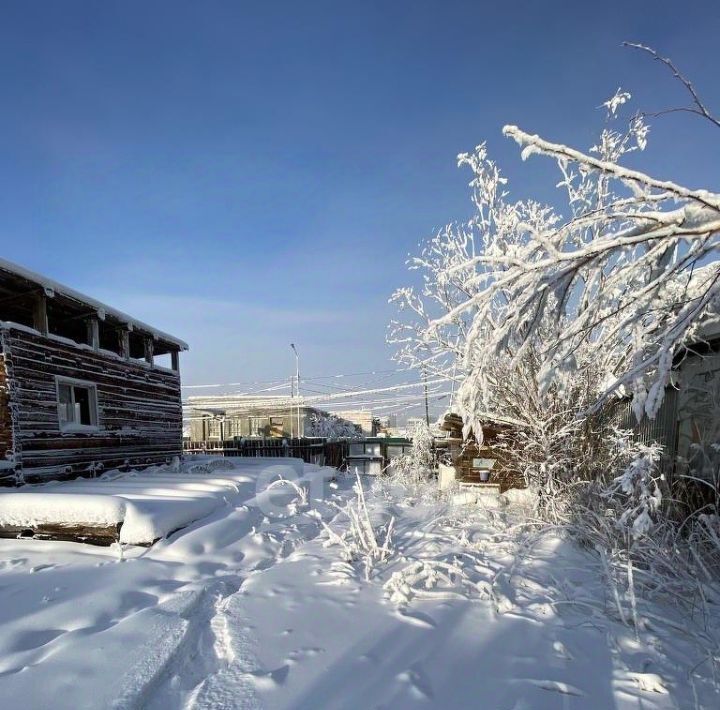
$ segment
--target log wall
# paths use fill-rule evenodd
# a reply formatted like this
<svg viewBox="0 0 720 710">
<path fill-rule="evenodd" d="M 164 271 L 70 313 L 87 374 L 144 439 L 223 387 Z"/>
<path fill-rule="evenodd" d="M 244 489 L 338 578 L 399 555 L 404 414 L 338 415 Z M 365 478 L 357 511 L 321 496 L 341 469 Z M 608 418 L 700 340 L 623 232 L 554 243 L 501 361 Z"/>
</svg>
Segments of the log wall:
<svg viewBox="0 0 720 710">
<path fill-rule="evenodd" d="M 182 454 L 182 411 L 179 373 L 131 361 L 19 329 L 5 329 L 3 335 L 5 368 L 15 440 L 14 449 L 25 482 L 92 474 L 100 463 L 105 470 L 123 465 L 140 466 L 163 462 Z M 56 380 L 58 376 L 91 382 L 97 387 L 98 431 L 62 432 L 59 424 Z"/>
<path fill-rule="evenodd" d="M 5 360 L 2 347 L 2 339 L 0 336 L 0 482 L 6 481 L 14 483 L 15 477 L 14 470 L 10 467 L 13 450 L 13 438 L 12 421 L 9 403 L 9 399 L 8 382 L 6 374 Z"/>
</svg>

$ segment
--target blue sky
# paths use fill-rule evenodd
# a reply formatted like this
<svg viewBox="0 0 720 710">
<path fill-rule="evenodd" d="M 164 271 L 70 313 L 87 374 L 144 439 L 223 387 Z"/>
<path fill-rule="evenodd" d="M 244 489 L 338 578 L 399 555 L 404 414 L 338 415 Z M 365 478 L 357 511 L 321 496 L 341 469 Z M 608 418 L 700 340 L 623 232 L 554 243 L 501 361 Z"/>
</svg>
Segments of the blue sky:
<svg viewBox="0 0 720 710">
<path fill-rule="evenodd" d="M 659 65 L 619 45 L 625 39 L 645 42 L 672 56 L 694 81 L 707 102 L 720 113 L 717 42 L 720 31 L 720 10 L 716 2 L 339 2 L 0 2 L 0 236 L 3 256 L 102 299 L 183 338 L 192 345 L 182 364 L 185 383 L 222 382 L 280 377 L 293 371 L 291 340 L 299 345 L 305 374 L 316 375 L 392 367 L 384 340 L 390 292 L 409 281 L 403 261 L 419 242 L 447 221 L 469 216 L 468 174 L 456 167 L 454 156 L 484 140 L 511 179 L 512 194 L 554 200 L 552 165 L 538 158 L 522 165 L 516 146 L 500 135 L 506 122 L 582 148 L 591 144 L 604 116 L 596 107 L 620 85 L 634 93 L 636 107 L 652 111 L 685 102 L 685 96 Z M 685 115 L 653 120 L 650 147 L 635 163 L 657 174 L 698 186 L 720 189 L 720 133 Z"/>
</svg>

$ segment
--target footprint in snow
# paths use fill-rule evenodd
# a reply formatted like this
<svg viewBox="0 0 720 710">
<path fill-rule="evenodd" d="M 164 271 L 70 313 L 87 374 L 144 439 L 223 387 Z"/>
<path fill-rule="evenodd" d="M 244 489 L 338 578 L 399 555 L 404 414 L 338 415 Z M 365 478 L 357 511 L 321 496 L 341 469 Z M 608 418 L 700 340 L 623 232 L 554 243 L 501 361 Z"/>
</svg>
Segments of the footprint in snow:
<svg viewBox="0 0 720 710">
<path fill-rule="evenodd" d="M 14 666 L 7 669 L 0 668 L 0 678 L 7 676 L 13 675 L 22 671 L 29 666 Z"/>
<path fill-rule="evenodd" d="M 325 652 L 325 649 L 320 647 L 303 647 L 293 651 L 288 654 L 288 664 L 292 664 L 300 662 L 308 658 L 311 658 Z"/>
<path fill-rule="evenodd" d="M 573 660 L 573 657 L 561 641 L 557 640 L 558 641 L 553 642 L 553 648 L 555 652 L 556 657 L 567 660 Z"/>
<path fill-rule="evenodd" d="M 648 692 L 652 692 L 662 694 L 668 694 L 668 689 L 663 685 L 663 680 L 659 675 L 652 673 L 640 673 L 630 672 L 629 675 L 632 680 L 638 685 L 641 690 Z"/>
<path fill-rule="evenodd" d="M 405 622 L 418 627 L 431 629 L 436 627 L 437 625 L 434 619 L 428 615 L 418 611 L 409 611 L 406 609 L 399 609 L 395 612 L 396 617 Z"/>
<path fill-rule="evenodd" d="M 54 568 L 58 565 L 52 564 L 40 564 L 42 565 L 37 565 L 32 567 L 30 570 L 31 573 L 42 572 L 40 571 L 49 570 Z"/>
<path fill-rule="evenodd" d="M 121 594 L 116 612 L 118 616 L 123 617 L 128 616 L 158 603 L 159 599 L 157 595 L 137 590 L 130 590 Z"/>
<path fill-rule="evenodd" d="M 269 671 L 253 671 L 248 674 L 253 677 L 257 686 L 261 688 L 265 688 L 269 689 L 284 684 L 289 674 L 290 666 L 286 664 L 276 669 Z"/>
<path fill-rule="evenodd" d="M 408 683 L 412 694 L 420 699 L 433 700 L 434 695 L 430 681 L 421 664 L 417 662 L 407 670 L 402 672 L 396 676 L 398 680 Z"/>
<path fill-rule="evenodd" d="M 539 680 L 529 679 L 529 682 L 545 690 L 557 692 L 562 694 L 582 697 L 586 694 L 581 690 L 569 684 L 560 681 L 546 680 Z"/>
<path fill-rule="evenodd" d="M 12 651 L 15 652 L 32 650 L 46 645 L 59 636 L 66 632 L 64 629 L 42 629 L 40 630 L 27 631 L 16 635 L 11 644 Z"/>
<path fill-rule="evenodd" d="M 8 568 L 12 569 L 16 567 L 24 565 L 28 562 L 28 558 L 16 558 L 4 561 L 0 561 L 0 569 Z"/>
</svg>

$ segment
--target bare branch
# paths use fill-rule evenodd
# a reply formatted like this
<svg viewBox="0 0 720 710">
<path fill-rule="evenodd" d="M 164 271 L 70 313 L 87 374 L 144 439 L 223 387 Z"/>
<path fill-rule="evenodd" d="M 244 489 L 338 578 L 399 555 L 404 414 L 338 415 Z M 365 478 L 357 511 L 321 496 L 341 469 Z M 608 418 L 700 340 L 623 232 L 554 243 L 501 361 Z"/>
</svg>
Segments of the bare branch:
<svg viewBox="0 0 720 710">
<path fill-rule="evenodd" d="M 626 42 L 622 42 L 623 46 L 643 51 L 651 55 L 653 59 L 662 63 L 672 72 L 674 78 L 680 81 L 691 95 L 693 101 L 694 107 L 684 107 L 669 109 L 653 113 L 643 113 L 647 116 L 659 116 L 670 113 L 677 112 L 686 112 L 698 115 L 708 120 L 717 127 L 720 128 L 720 120 L 712 115 L 700 98 L 692 83 L 683 75 L 669 58 L 661 56 L 652 48 L 640 43 Z"/>
</svg>

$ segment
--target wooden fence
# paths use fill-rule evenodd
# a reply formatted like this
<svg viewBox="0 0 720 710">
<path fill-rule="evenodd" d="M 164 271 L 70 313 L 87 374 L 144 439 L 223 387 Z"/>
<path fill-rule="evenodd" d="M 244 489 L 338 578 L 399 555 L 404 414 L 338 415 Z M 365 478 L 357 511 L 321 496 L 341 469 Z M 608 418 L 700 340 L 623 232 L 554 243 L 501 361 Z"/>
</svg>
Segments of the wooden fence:
<svg viewBox="0 0 720 710">
<path fill-rule="evenodd" d="M 238 438 L 224 441 L 217 440 L 200 442 L 185 441 L 182 446 L 185 454 L 204 454 L 233 457 L 288 457 L 299 458 L 308 463 L 314 463 L 339 468 L 343 466 L 348 454 L 348 443 L 344 441 L 330 441 L 320 438 L 303 438 L 283 439 L 273 438 L 245 439 Z"/>
</svg>

